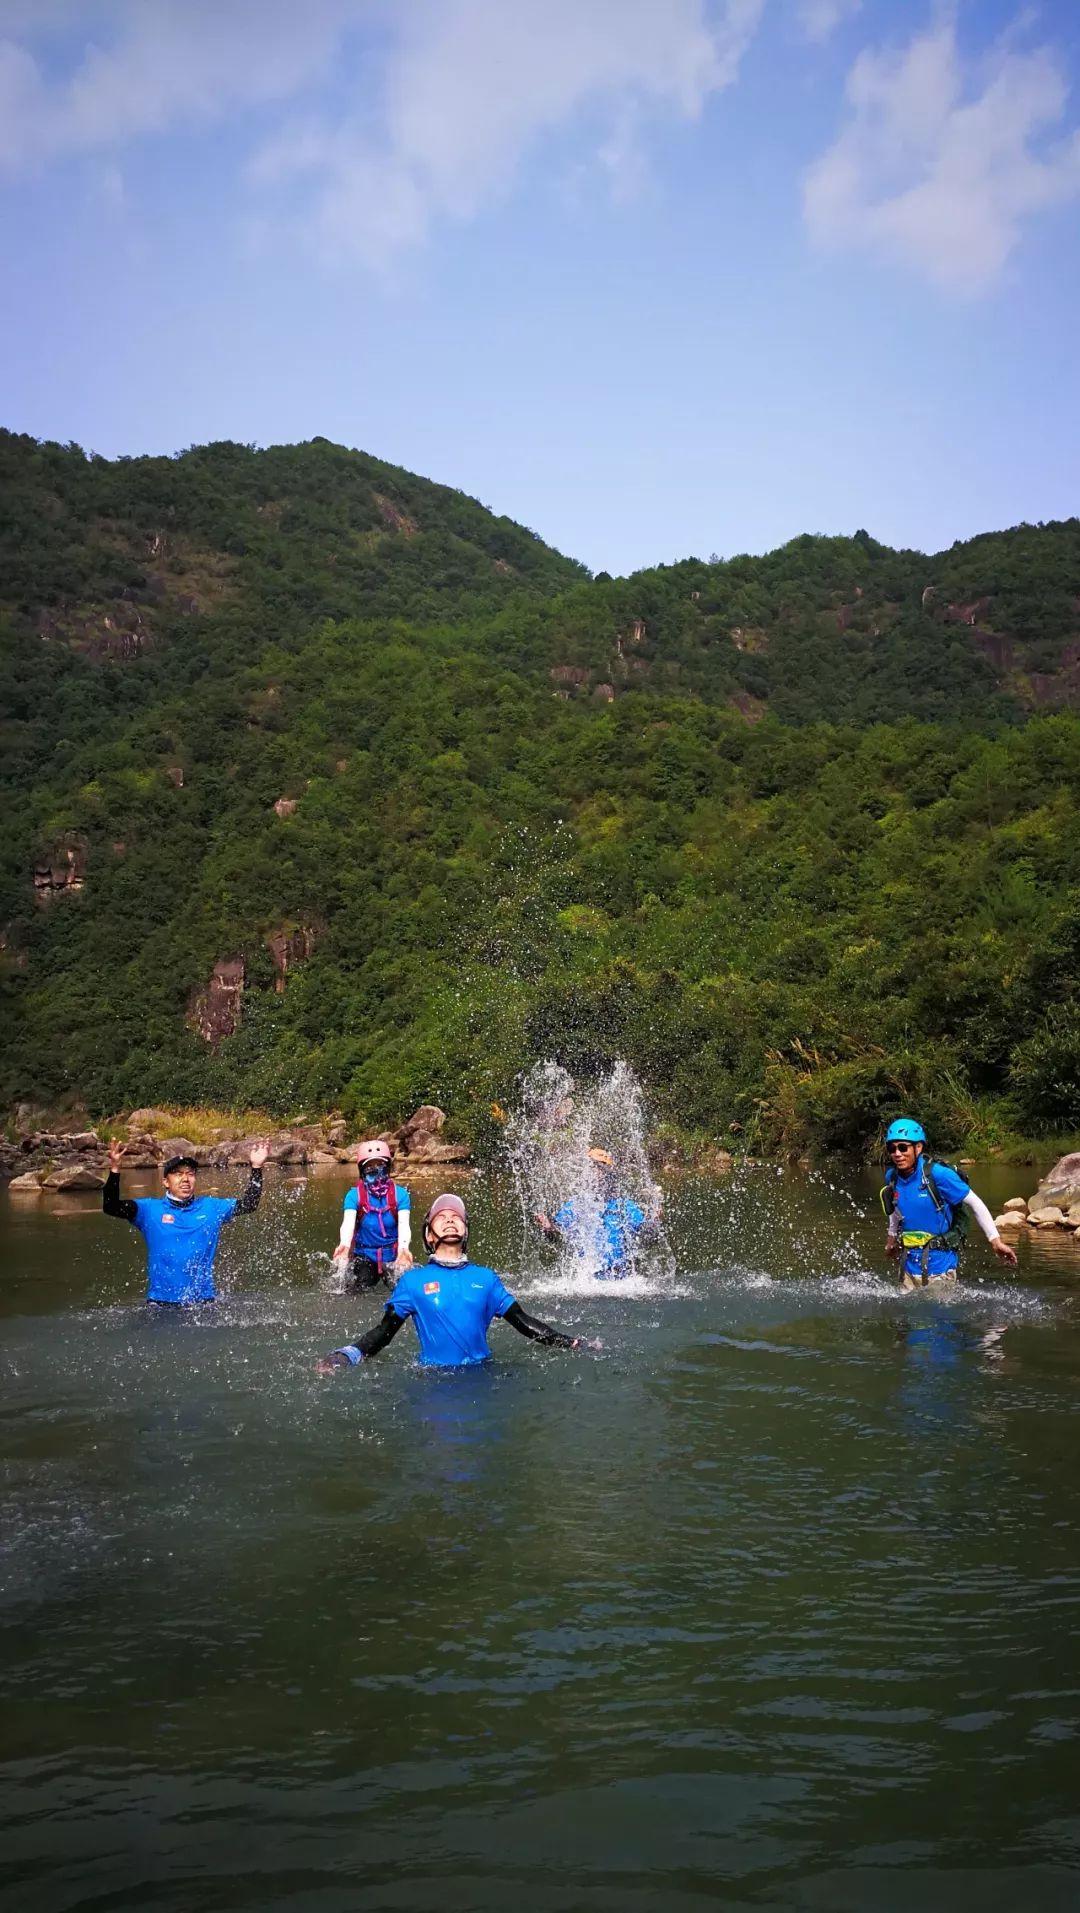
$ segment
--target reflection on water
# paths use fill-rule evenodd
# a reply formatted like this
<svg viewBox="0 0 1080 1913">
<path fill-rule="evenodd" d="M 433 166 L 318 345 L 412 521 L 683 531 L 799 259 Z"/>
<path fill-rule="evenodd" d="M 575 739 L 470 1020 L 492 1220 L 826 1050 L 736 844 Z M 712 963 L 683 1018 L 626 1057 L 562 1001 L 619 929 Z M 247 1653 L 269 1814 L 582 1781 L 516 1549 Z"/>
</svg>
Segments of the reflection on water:
<svg viewBox="0 0 1080 1913">
<path fill-rule="evenodd" d="M 719 1904 L 823 1909 L 1073 1908 L 1080 1854 L 1074 1780 L 1080 1722 L 1079 1262 L 1068 1244 L 1023 1239 L 1021 1269 L 1004 1280 L 977 1246 L 957 1292 L 901 1297 L 883 1266 L 872 1184 L 752 1170 L 667 1191 L 676 1276 L 601 1287 L 551 1269 L 497 1182 L 471 1183 L 475 1244 L 540 1311 L 605 1340 L 600 1357 L 536 1351 L 496 1324 L 494 1364 L 462 1375 L 420 1371 L 403 1336 L 368 1370 L 320 1382 L 312 1358 L 377 1316 L 380 1299 L 338 1297 L 324 1283 L 344 1181 L 269 1186 L 264 1213 L 228 1241 L 221 1301 L 189 1317 L 144 1310 L 138 1237 L 79 1202 L 65 1219 L 4 1209 L 0 1518 L 6 1865 L 0 1908 L 339 1909 L 701 1909 Z M 1014 1192 L 977 1175 L 989 1200 Z"/>
</svg>

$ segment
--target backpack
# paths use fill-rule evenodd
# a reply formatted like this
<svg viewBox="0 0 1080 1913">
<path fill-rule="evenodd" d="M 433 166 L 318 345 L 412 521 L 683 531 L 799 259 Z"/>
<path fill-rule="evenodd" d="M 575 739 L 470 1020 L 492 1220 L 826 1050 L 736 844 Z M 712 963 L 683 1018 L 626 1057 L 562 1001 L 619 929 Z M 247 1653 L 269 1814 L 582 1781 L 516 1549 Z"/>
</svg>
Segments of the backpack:
<svg viewBox="0 0 1080 1913">
<path fill-rule="evenodd" d="M 970 1187 L 954 1165 L 938 1165 L 924 1157 L 922 1161 L 924 1184 L 942 1219 L 943 1226 L 937 1238 L 937 1247 L 959 1250 L 967 1236 L 968 1217 L 963 1205 L 963 1198 L 954 1205 L 939 1189 L 934 1175 L 935 1167 L 948 1167 L 964 1184 L 966 1194 Z M 892 1165 L 885 1171 L 885 1185 L 881 1192 L 882 1207 L 887 1217 L 891 1217 L 897 1205 L 897 1170 Z"/>
<path fill-rule="evenodd" d="M 389 1260 L 393 1260 L 397 1253 L 397 1235 L 398 1203 L 396 1185 L 391 1177 L 388 1181 L 388 1196 L 385 1204 L 372 1202 L 369 1187 L 361 1177 L 357 1182 L 358 1216 L 373 1214 L 391 1219 L 394 1225 Z M 376 1249 L 376 1261 L 381 1271 L 384 1254 L 383 1247 Z"/>
</svg>

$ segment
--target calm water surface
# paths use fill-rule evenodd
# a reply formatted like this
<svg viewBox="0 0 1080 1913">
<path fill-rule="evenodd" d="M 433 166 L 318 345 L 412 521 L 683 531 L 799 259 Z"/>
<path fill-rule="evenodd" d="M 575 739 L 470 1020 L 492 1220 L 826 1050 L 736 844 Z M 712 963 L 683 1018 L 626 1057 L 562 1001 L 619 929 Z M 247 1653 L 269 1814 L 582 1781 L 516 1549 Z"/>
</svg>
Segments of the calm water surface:
<svg viewBox="0 0 1080 1913">
<path fill-rule="evenodd" d="M 410 1329 L 370 1368 L 320 1382 L 312 1359 L 376 1317 L 379 1304 L 334 1295 L 328 1260 L 343 1182 L 271 1183 L 260 1215 L 234 1226 L 223 1265 L 225 1299 L 202 1316 L 151 1318 L 141 1306 L 141 1241 L 86 1200 L 0 1199 L 3 1462 L 0 1474 L 4 1848 L 2 1909 L 262 1909 L 662 1913 L 720 1906 L 899 1912 L 1075 1909 L 1080 1900 L 1080 1253 L 1060 1240 L 1026 1242 L 1015 1278 L 973 1248 L 960 1294 L 903 1302 L 882 1271 L 873 1185 L 763 1172 L 670 1190 L 676 1268 L 621 1287 L 561 1280 L 522 1239 L 498 1185 L 475 1184 L 474 1252 L 498 1265 L 534 1312 L 604 1339 L 599 1356 L 537 1351 L 496 1325 L 497 1360 L 482 1373 L 421 1373 Z M 976 1185 L 993 1202 L 1033 1186 L 1032 1172 L 979 1171 Z"/>
</svg>

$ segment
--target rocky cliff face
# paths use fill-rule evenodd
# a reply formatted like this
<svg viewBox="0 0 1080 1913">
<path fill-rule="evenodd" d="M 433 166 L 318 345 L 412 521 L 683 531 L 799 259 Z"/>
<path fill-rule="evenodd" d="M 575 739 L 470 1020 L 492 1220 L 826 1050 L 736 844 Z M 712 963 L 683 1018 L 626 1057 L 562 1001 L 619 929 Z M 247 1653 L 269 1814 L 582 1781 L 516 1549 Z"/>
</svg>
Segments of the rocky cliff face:
<svg viewBox="0 0 1080 1913">
<path fill-rule="evenodd" d="M 186 1019 L 188 1026 L 205 1041 L 214 1047 L 225 1038 L 233 1034 L 240 1025 L 246 974 L 246 967 L 242 955 L 217 961 L 205 988 L 194 993 L 189 1001 Z"/>
<path fill-rule="evenodd" d="M 300 925 L 292 928 L 283 928 L 269 932 L 265 939 L 275 966 L 275 991 L 279 994 L 284 993 L 288 974 L 302 963 L 310 959 L 315 950 L 318 934 L 316 927 L 309 925 Z"/>
<path fill-rule="evenodd" d="M 84 838 L 73 836 L 58 842 L 33 868 L 32 879 L 36 903 L 45 906 L 61 896 L 76 894 L 84 888 L 87 864 L 87 844 Z"/>
</svg>

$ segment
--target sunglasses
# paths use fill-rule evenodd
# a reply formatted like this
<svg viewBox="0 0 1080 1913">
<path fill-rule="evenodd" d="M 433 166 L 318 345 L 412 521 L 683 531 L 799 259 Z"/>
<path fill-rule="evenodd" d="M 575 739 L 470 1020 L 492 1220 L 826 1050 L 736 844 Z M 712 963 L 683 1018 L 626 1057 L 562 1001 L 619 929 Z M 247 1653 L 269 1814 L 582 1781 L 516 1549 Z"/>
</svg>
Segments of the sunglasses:
<svg viewBox="0 0 1080 1913">
<path fill-rule="evenodd" d="M 886 1145 L 887 1152 L 891 1154 L 896 1154 L 905 1153 L 910 1150 L 914 1150 L 916 1144 L 909 1142 L 892 1142 Z"/>
</svg>

